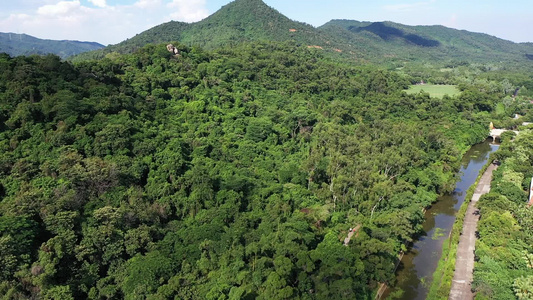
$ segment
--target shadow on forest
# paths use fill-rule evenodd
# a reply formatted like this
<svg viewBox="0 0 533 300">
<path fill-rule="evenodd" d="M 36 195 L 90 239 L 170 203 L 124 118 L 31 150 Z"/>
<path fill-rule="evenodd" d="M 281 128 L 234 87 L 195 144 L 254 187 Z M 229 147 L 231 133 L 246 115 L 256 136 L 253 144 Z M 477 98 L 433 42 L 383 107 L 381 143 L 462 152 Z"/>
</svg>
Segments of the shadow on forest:
<svg viewBox="0 0 533 300">
<path fill-rule="evenodd" d="M 409 42 L 418 46 L 427 47 L 436 47 L 440 46 L 440 42 L 436 40 L 431 40 L 415 34 L 407 34 L 403 31 L 397 28 L 392 27 L 387 25 L 382 22 L 377 22 L 365 27 L 361 27 L 351 26 L 347 29 L 353 32 L 357 32 L 366 31 L 374 33 L 380 37 L 385 40 L 390 40 L 396 38 L 401 38 Z"/>
</svg>

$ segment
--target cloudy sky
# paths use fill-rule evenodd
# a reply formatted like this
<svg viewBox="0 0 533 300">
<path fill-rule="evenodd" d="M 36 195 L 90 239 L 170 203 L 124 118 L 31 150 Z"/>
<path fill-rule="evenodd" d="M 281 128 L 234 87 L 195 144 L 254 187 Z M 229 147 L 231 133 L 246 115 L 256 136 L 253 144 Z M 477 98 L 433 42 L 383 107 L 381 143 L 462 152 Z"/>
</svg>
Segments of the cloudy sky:
<svg viewBox="0 0 533 300">
<path fill-rule="evenodd" d="M 0 32 L 26 33 L 40 38 L 53 39 L 68 39 L 99 42 L 105 45 L 118 43 L 156 25 L 172 20 L 191 22 L 200 21 L 232 0 L 0 0 Z M 332 19 L 350 19 L 362 21 L 382 21 L 387 20 L 410 25 L 440 25 L 477 32 L 481 32 L 517 42 L 533 42 L 533 0 L 338 0 L 263 0 L 269 5 L 292 19 L 318 26 Z"/>
</svg>

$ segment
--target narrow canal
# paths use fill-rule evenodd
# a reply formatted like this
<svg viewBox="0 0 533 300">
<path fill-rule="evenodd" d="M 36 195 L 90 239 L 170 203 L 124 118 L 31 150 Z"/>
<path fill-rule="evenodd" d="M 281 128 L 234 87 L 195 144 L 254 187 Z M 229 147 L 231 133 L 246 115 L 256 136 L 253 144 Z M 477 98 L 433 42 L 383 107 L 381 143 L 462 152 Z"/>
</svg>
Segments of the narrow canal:
<svg viewBox="0 0 533 300">
<path fill-rule="evenodd" d="M 491 144 L 491 139 L 473 146 L 463 157 L 460 173 L 460 178 L 453 193 L 439 197 L 438 201 L 429 209 L 425 212 L 425 221 L 423 224 L 423 235 L 415 242 L 410 251 L 405 254 L 397 271 L 397 285 L 385 292 L 381 299 L 386 299 L 390 293 L 399 290 L 403 290 L 403 295 L 400 299 L 410 300 L 417 299 L 425 299 L 432 279 L 432 275 L 436 269 L 439 260 L 442 253 L 443 242 L 448 236 L 455 220 L 455 215 L 464 201 L 465 200 L 466 192 L 475 181 L 481 169 L 487 161 L 489 154 L 497 149 L 498 145 Z"/>
</svg>

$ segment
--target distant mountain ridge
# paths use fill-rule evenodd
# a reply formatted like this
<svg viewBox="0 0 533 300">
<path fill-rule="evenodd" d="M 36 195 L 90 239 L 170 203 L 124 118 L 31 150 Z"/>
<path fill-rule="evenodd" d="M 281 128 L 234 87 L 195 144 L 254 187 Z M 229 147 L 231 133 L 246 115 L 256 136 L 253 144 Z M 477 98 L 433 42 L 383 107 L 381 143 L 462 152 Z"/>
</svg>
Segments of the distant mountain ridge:
<svg viewBox="0 0 533 300">
<path fill-rule="evenodd" d="M 235 0 L 205 19 L 195 23 L 169 22 L 154 27 L 120 43 L 100 50 L 79 55 L 75 60 L 94 59 L 101 58 L 110 52 L 130 53 L 149 43 L 163 43 L 175 41 L 192 46 L 197 45 L 207 49 L 214 49 L 250 41 L 293 41 L 300 45 L 318 49 L 335 56 L 340 56 L 352 60 L 374 62 L 372 63 L 395 62 L 402 63 L 425 60 L 478 62 L 482 63 L 503 61 L 518 65 L 533 63 L 533 43 L 518 44 L 485 34 L 453 29 L 442 26 L 410 26 L 389 22 L 362 22 L 350 20 L 333 20 L 317 28 L 307 24 L 291 20 L 266 4 L 261 0 Z"/>
<path fill-rule="evenodd" d="M 66 40 L 54 40 L 40 39 L 26 34 L 6 33 L 0 33 L 0 52 L 5 52 L 12 56 L 37 54 L 42 55 L 51 53 L 59 56 L 64 59 L 71 56 L 86 52 L 104 48 L 105 46 L 95 42 L 86 42 Z"/>
<path fill-rule="evenodd" d="M 354 26 L 350 26 L 346 29 L 354 33 L 358 33 L 363 31 L 367 31 L 373 33 L 377 35 L 382 39 L 388 41 L 394 39 L 402 39 L 413 44 L 413 45 L 425 47 L 437 47 L 442 44 L 438 41 L 430 38 L 426 38 L 417 34 L 411 33 L 407 33 L 398 28 L 390 26 L 383 22 L 376 22 L 367 26 L 359 27 Z"/>
<path fill-rule="evenodd" d="M 516 43 L 485 34 L 454 29 L 439 25 L 427 26 L 411 26 L 390 22 L 361 22 L 349 20 L 333 20 L 318 28 L 332 35 L 340 36 L 347 42 L 356 42 L 371 46 L 372 54 L 376 59 L 386 57 L 399 60 L 423 59 L 432 60 L 462 60 L 474 62 L 496 62 L 503 61 L 529 63 L 528 55 L 533 53 L 533 43 Z"/>
</svg>

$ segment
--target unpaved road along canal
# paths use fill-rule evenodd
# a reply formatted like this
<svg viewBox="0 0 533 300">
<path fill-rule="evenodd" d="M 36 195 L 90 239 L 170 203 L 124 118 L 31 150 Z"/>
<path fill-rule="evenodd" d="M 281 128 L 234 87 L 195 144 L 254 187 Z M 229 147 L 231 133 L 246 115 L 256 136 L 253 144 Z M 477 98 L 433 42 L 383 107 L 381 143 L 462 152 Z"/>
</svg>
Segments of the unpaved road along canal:
<svg viewBox="0 0 533 300">
<path fill-rule="evenodd" d="M 460 172 L 459 171 L 460 178 L 453 193 L 439 197 L 438 201 L 429 209 L 425 212 L 425 221 L 423 224 L 423 233 L 408 252 L 403 257 L 401 263 L 397 271 L 397 283 L 394 287 L 387 290 L 381 298 L 385 300 L 390 293 L 400 289 L 404 292 L 400 299 L 410 300 L 417 299 L 426 299 L 427 293 L 432 279 L 432 275 L 436 269 L 439 260 L 442 253 L 443 242 L 448 236 L 455 220 L 455 215 L 464 201 L 466 192 L 475 181 L 481 169 L 487 161 L 489 154 L 495 151 L 499 146 L 491 144 L 489 139 L 485 142 L 475 145 L 464 155 Z"/>
</svg>

